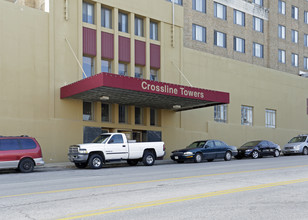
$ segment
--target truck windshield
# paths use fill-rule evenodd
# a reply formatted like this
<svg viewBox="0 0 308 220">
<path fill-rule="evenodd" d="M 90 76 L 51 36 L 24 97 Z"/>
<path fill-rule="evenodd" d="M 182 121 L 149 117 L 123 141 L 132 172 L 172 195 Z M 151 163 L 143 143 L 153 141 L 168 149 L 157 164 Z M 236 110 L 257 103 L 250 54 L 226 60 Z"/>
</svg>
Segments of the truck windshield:
<svg viewBox="0 0 308 220">
<path fill-rule="evenodd" d="M 102 134 L 104 135 L 100 135 L 91 142 L 94 143 L 106 143 L 106 142 L 109 138 L 111 135 L 109 134 Z"/>
</svg>

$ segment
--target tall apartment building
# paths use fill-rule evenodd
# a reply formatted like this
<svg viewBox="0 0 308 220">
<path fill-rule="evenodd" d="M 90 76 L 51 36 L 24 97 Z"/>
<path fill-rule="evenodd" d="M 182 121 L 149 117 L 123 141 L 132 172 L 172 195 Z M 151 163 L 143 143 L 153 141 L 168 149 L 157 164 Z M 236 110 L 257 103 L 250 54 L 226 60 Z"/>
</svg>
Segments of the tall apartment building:
<svg viewBox="0 0 308 220">
<path fill-rule="evenodd" d="M 304 0 L 292 1 L 284 0 L 253 0 L 249 1 L 243 0 L 189 0 L 183 2 L 185 22 L 184 27 L 184 46 L 190 48 L 241 61 L 263 66 L 269 68 L 298 75 L 300 72 L 308 72 L 308 1 Z"/>
<path fill-rule="evenodd" d="M 236 0 L 176 0 L 174 2 L 163 0 L 49 0 L 49 13 L 6 1 L 0 1 L 0 135 L 19 135 L 24 134 L 36 137 L 42 146 L 45 162 L 66 161 L 68 145 L 89 141 L 102 132 L 124 132 L 131 138 L 141 141 L 164 140 L 168 156 L 171 151 L 199 139 L 220 139 L 231 145 L 238 146 L 249 140 L 267 139 L 282 145 L 291 137 L 300 133 L 308 133 L 308 95 L 307 79 L 298 76 L 299 71 L 306 72 L 307 51 L 306 44 L 307 25 L 304 16 L 308 10 L 305 0 L 279 2 L 274 0 L 252 2 Z"/>
</svg>

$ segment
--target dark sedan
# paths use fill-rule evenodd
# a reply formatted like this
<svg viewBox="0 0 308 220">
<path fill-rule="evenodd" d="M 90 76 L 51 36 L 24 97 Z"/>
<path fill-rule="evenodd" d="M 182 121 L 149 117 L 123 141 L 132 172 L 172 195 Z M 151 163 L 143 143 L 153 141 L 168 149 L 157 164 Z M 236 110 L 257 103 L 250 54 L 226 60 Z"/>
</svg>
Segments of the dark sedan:
<svg viewBox="0 0 308 220">
<path fill-rule="evenodd" d="M 280 146 L 270 141 L 263 140 L 260 140 L 256 141 L 251 141 L 246 143 L 239 148 L 238 149 L 238 154 L 235 158 L 240 159 L 244 157 L 251 157 L 255 159 L 265 156 L 270 156 L 279 157 L 281 150 Z"/>
<path fill-rule="evenodd" d="M 198 141 L 194 142 L 184 149 L 173 151 L 171 155 L 171 159 L 178 162 L 178 163 L 182 163 L 185 161 L 193 161 L 197 163 L 202 162 L 200 161 L 206 160 L 210 162 L 214 160 L 215 159 L 224 159 L 227 161 L 231 160 L 232 156 L 236 156 L 237 154 L 237 148 L 233 146 L 230 146 L 223 142 L 218 140 L 201 140 L 203 141 Z"/>
</svg>

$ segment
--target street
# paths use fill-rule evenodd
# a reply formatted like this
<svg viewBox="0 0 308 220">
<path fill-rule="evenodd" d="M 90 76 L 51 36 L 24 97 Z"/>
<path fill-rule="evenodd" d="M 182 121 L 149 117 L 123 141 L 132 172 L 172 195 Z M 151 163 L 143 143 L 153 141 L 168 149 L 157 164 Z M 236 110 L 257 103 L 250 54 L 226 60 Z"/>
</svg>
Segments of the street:
<svg viewBox="0 0 308 220">
<path fill-rule="evenodd" d="M 276 158 L 268 157 L 253 159 L 232 160 L 228 162 L 221 160 L 216 160 L 212 162 L 176 164 L 172 162 L 166 163 L 158 163 L 150 168 L 140 164 L 134 167 L 124 164 L 108 166 L 99 170 L 83 169 L 78 169 L 72 166 L 55 169 L 51 168 L 38 168 L 32 173 L 24 174 L 13 171 L 0 171 L 0 219 L 135 219 L 259 219 L 308 219 L 308 156 L 285 156 Z"/>
</svg>

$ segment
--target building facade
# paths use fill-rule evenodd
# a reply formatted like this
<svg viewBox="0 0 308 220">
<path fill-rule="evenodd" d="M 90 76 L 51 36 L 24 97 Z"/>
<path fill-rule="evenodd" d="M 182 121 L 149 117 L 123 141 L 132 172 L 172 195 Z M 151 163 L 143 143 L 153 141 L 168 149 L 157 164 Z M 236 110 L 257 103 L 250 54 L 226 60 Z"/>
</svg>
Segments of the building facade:
<svg viewBox="0 0 308 220">
<path fill-rule="evenodd" d="M 246 1 L 212 1 L 192 0 L 171 2 L 164 0 L 155 1 L 145 0 L 96 0 L 90 1 L 50 0 L 49 13 L 6 1 L 0 1 L 0 72 L 1 80 L 0 135 L 19 135 L 24 134 L 36 137 L 41 145 L 47 162 L 66 161 L 68 145 L 90 141 L 101 132 L 125 132 L 129 137 L 138 141 L 164 140 L 168 155 L 174 149 L 184 147 L 196 139 L 218 138 L 236 147 L 252 139 L 269 139 L 283 146 L 293 135 L 308 132 L 308 95 L 307 79 L 298 75 L 299 71 L 305 72 L 304 60 L 307 55 L 304 38 L 307 28 L 303 17 L 308 10 L 307 1 L 285 2 L 285 14 L 278 13 L 280 1 L 268 1 L 251 3 Z M 279 25 L 285 26 L 285 39 L 281 39 L 278 34 Z M 292 64 L 291 54 L 298 54 L 297 66 Z M 283 57 L 280 51 L 285 51 L 285 63 L 278 61 Z M 293 42 L 295 34 L 297 30 L 298 42 Z M 294 13 L 298 13 L 298 19 L 292 18 Z"/>
</svg>

